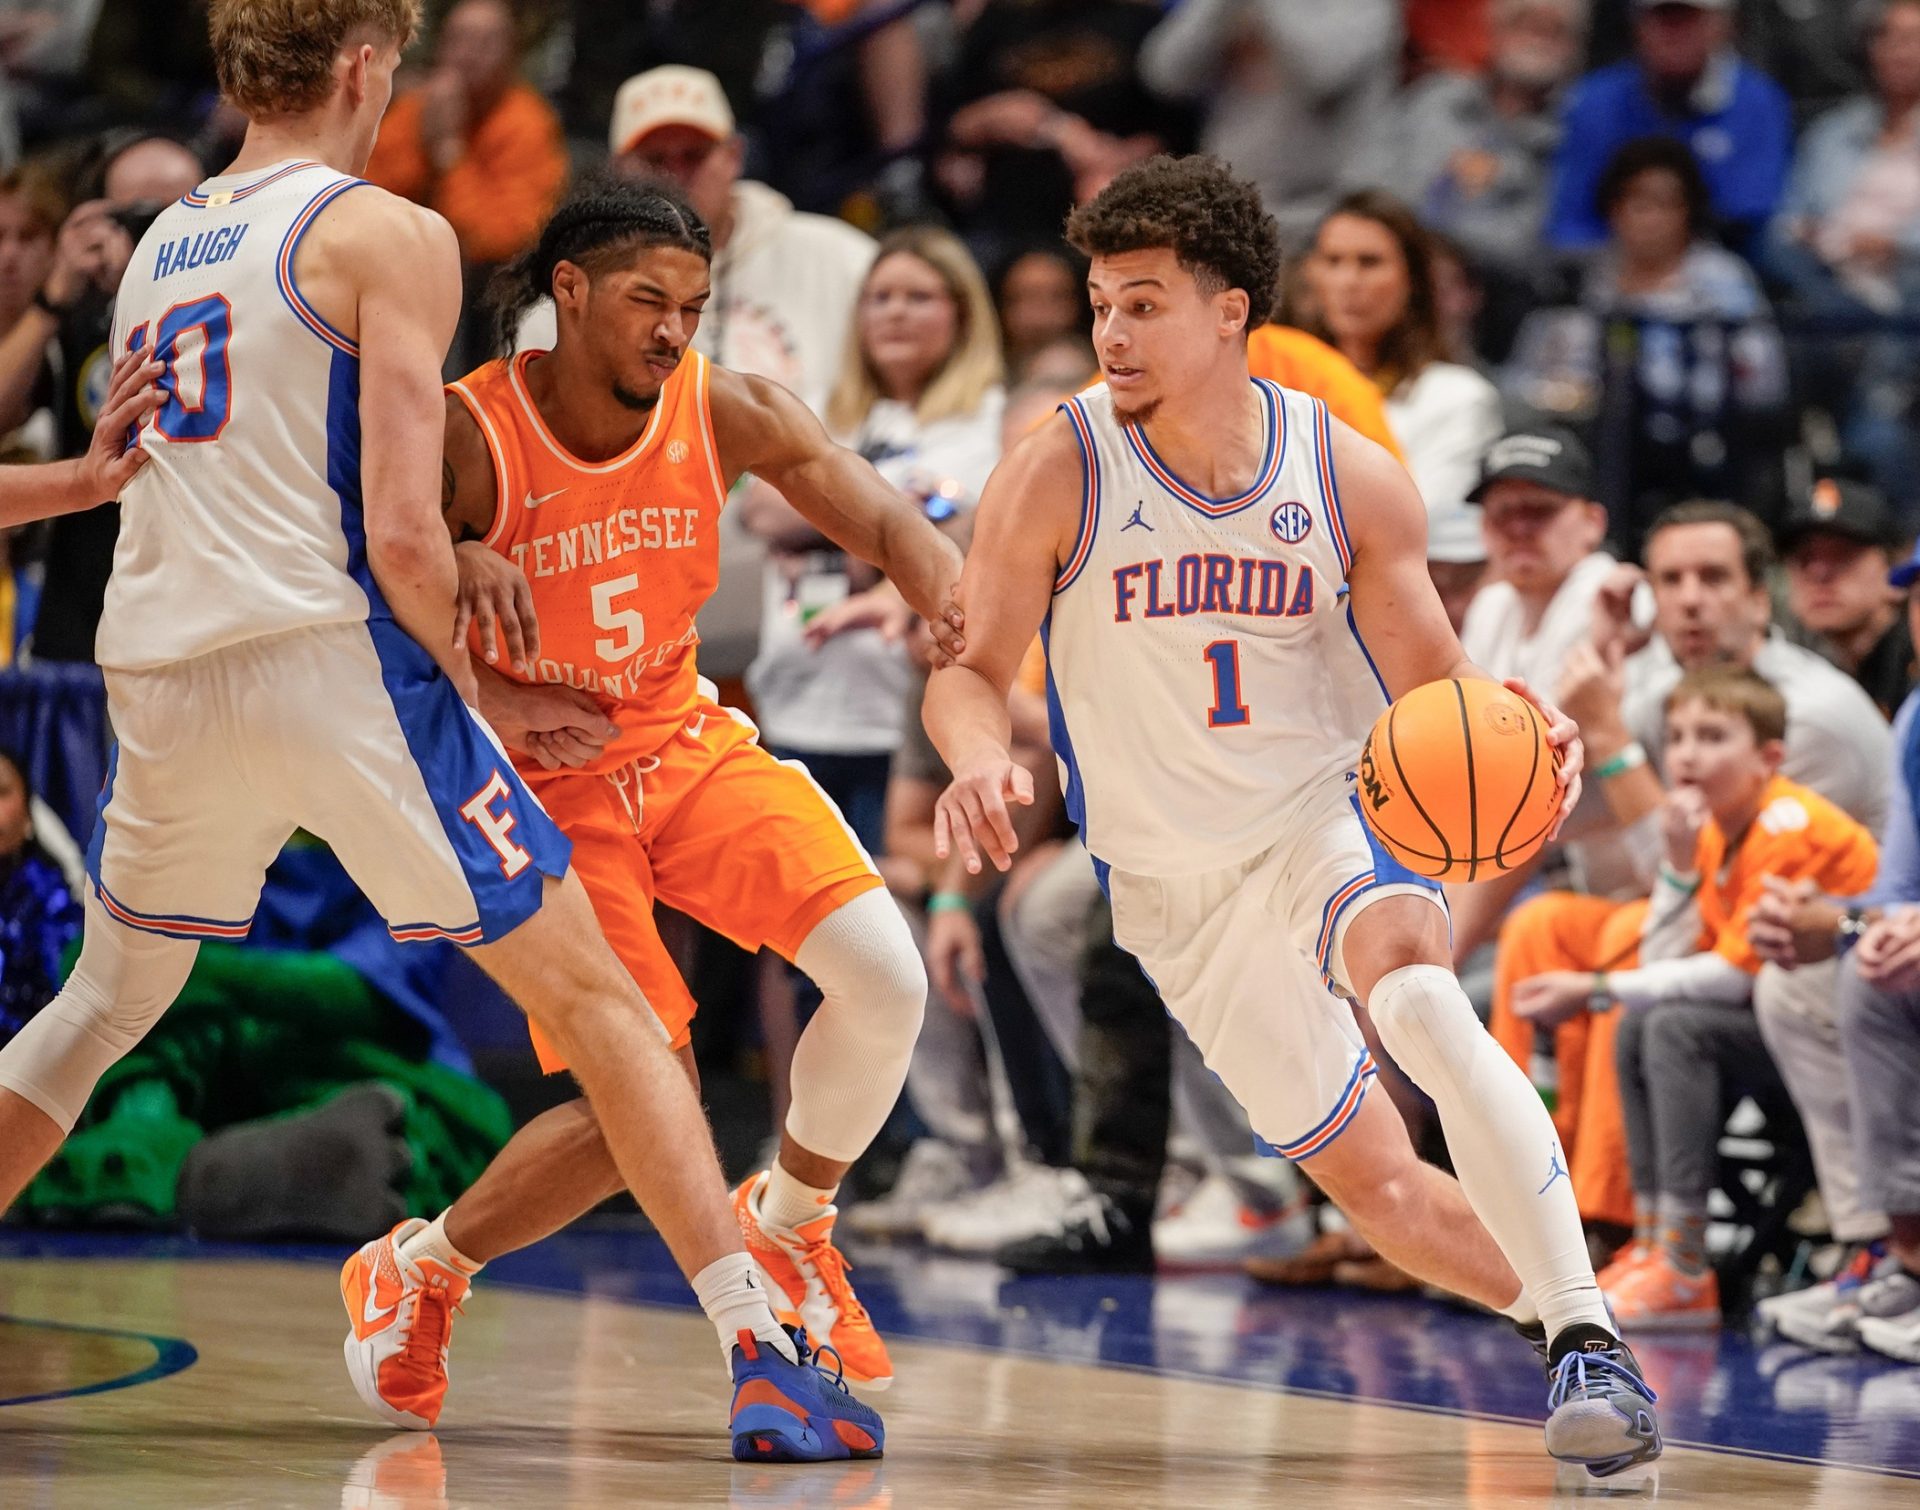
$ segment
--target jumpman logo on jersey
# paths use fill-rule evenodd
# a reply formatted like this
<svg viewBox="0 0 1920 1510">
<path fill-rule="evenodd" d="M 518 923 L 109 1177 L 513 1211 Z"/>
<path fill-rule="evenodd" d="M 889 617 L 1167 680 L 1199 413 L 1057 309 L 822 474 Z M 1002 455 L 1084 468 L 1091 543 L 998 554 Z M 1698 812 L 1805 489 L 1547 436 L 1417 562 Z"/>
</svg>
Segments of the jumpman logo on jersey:
<svg viewBox="0 0 1920 1510">
<path fill-rule="evenodd" d="M 1122 528 L 1122 533 L 1137 526 L 1144 528 L 1151 532 L 1155 532 L 1155 527 L 1143 518 L 1144 500 L 1137 502 L 1136 508 L 1128 522 Z"/>
<path fill-rule="evenodd" d="M 1557 1179 L 1567 1177 L 1567 1172 L 1561 1163 L 1560 1149 L 1557 1140 L 1550 1148 L 1550 1171 L 1548 1180 L 1535 1194 L 1544 1195 Z"/>
</svg>

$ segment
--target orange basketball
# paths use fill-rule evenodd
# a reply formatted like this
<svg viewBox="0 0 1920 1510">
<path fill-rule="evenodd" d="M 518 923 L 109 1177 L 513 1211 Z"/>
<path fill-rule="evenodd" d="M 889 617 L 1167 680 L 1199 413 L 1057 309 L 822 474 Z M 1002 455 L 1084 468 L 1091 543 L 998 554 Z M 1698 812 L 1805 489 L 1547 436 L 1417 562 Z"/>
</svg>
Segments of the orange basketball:
<svg viewBox="0 0 1920 1510">
<path fill-rule="evenodd" d="M 1487 879 L 1527 861 L 1542 845 L 1556 817 L 1560 796 L 1557 783 L 1558 754 L 1548 742 L 1545 721 L 1526 699 L 1492 681 L 1474 679 L 1433 682 L 1414 689 L 1391 704 L 1376 723 L 1363 750 L 1359 769 L 1360 809 L 1380 844 L 1406 868 L 1426 878 L 1458 883 Z"/>
</svg>

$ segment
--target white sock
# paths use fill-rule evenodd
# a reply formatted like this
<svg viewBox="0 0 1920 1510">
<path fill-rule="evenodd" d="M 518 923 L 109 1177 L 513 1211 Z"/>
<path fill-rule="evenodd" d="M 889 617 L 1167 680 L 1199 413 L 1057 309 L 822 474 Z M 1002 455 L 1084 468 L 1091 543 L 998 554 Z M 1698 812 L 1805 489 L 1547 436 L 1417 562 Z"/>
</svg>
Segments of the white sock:
<svg viewBox="0 0 1920 1510">
<path fill-rule="evenodd" d="M 1500 1309 L 1497 1313 L 1523 1326 L 1539 1324 L 1541 1319 L 1537 1308 L 1533 1303 L 1524 1286 L 1511 1304 Z"/>
<path fill-rule="evenodd" d="M 1441 966 L 1415 965 L 1392 971 L 1377 984 L 1368 1005 L 1386 1049 L 1437 1106 L 1458 1179 L 1472 1207 L 1512 1265 L 1551 1339 L 1570 1324 L 1585 1323 L 1614 1332 L 1593 1274 L 1565 1156 L 1546 1107 L 1524 1073 L 1484 1029 L 1453 973 Z"/>
<path fill-rule="evenodd" d="M 757 1214 L 763 1225 L 791 1233 L 802 1223 L 818 1218 L 830 1209 L 838 1187 L 819 1189 L 802 1183 L 782 1166 L 776 1157 L 766 1181 L 758 1191 Z"/>
<path fill-rule="evenodd" d="M 742 1250 L 715 1260 L 693 1277 L 692 1286 L 701 1306 L 715 1326 L 729 1369 L 739 1333 L 744 1330 L 770 1345 L 790 1362 L 797 1362 L 797 1354 L 791 1338 L 777 1322 L 750 1255 Z"/>
<path fill-rule="evenodd" d="M 399 1246 L 400 1255 L 413 1263 L 426 1257 L 469 1277 L 479 1272 L 483 1264 L 466 1256 L 453 1246 L 448 1239 L 445 1228 L 446 1213 L 444 1211 L 428 1225 L 403 1241 Z"/>
</svg>

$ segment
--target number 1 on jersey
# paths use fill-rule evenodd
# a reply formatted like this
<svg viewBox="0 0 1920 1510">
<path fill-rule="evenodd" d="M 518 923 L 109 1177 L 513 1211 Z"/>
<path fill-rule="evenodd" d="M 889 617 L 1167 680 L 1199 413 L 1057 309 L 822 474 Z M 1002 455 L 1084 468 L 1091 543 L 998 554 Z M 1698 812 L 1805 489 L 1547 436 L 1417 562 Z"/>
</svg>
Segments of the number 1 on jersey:
<svg viewBox="0 0 1920 1510">
<path fill-rule="evenodd" d="M 1244 726 L 1250 722 L 1250 710 L 1241 698 L 1241 681 L 1238 640 L 1224 639 L 1207 644 L 1203 653 L 1212 668 L 1214 683 L 1214 704 L 1208 713 L 1209 728 Z"/>
</svg>

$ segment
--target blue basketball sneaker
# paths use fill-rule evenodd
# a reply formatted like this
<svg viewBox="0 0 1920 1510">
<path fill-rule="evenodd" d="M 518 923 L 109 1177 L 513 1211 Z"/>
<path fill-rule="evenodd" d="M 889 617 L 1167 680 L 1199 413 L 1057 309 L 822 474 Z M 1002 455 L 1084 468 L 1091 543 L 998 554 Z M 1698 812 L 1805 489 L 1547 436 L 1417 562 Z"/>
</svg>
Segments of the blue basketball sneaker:
<svg viewBox="0 0 1920 1510">
<path fill-rule="evenodd" d="M 1549 1418 L 1545 1428 L 1547 1450 L 1556 1460 L 1585 1467 L 1593 1477 L 1607 1477 L 1659 1457 L 1663 1445 L 1655 1412 L 1656 1394 L 1643 1380 L 1634 1357 L 1625 1344 L 1616 1340 L 1611 1348 L 1590 1344 L 1593 1350 L 1568 1352 L 1550 1372 Z"/>
<path fill-rule="evenodd" d="M 813 1462 L 853 1458 L 870 1459 L 882 1456 L 885 1430 L 879 1413 L 852 1397 L 837 1366 L 831 1373 L 820 1364 L 804 1330 L 788 1326 L 799 1360 L 794 1364 L 746 1330 L 739 1331 L 732 1357 L 733 1397 L 730 1420 L 733 1458 L 743 1462 Z"/>
</svg>

